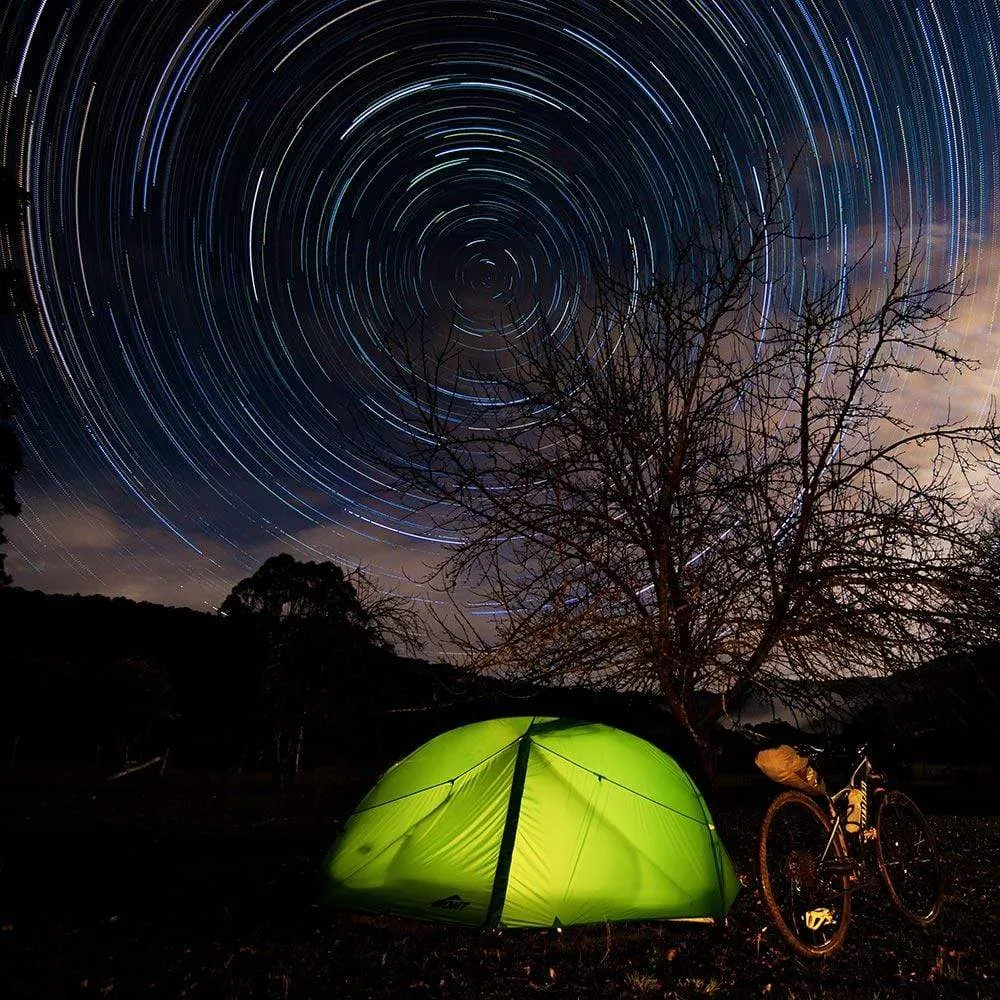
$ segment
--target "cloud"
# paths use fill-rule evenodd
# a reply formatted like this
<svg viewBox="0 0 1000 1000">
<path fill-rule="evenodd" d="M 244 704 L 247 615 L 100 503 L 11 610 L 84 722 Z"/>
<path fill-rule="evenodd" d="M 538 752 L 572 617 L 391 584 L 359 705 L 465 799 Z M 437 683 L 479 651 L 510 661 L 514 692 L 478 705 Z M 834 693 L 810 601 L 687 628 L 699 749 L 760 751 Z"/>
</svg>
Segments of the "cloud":
<svg viewBox="0 0 1000 1000">
<path fill-rule="evenodd" d="M 126 535 L 118 518 L 110 509 L 90 504 L 62 504 L 48 500 L 34 501 L 23 501 L 24 512 L 22 524 L 30 520 L 37 523 L 39 534 L 47 536 L 56 544 L 78 552 L 97 552 L 114 550 L 123 543 Z M 11 534 L 16 535 L 17 529 L 12 526 Z"/>
<path fill-rule="evenodd" d="M 9 539 L 6 565 L 16 585 L 58 593 L 102 594 L 174 605 L 185 605 L 206 610 L 213 608 L 244 573 L 228 547 L 199 535 L 191 539 L 203 554 L 199 554 L 169 532 L 157 526 L 134 526 L 107 507 L 22 493 L 22 516 L 5 520 L 4 527 Z"/>
</svg>

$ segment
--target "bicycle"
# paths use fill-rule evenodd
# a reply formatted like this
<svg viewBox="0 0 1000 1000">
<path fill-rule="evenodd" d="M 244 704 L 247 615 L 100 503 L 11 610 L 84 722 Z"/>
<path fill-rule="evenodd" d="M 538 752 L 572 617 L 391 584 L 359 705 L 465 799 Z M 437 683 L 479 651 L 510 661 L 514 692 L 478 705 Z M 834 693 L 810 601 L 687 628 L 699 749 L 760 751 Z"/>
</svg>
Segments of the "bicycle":
<svg viewBox="0 0 1000 1000">
<path fill-rule="evenodd" d="M 923 813 L 905 793 L 886 787 L 885 776 L 873 770 L 866 746 L 857 748 L 858 761 L 846 786 L 830 796 L 820 780 L 811 788 L 803 773 L 803 784 L 780 793 L 769 806 L 762 823 L 759 847 L 759 876 L 764 899 L 781 935 L 801 956 L 826 957 L 836 952 L 846 940 L 853 893 L 875 881 L 870 876 L 873 862 L 891 902 L 909 921 L 924 927 L 936 921 L 942 907 L 943 885 L 939 851 Z M 797 752 L 822 753 L 821 747 L 794 747 Z"/>
</svg>

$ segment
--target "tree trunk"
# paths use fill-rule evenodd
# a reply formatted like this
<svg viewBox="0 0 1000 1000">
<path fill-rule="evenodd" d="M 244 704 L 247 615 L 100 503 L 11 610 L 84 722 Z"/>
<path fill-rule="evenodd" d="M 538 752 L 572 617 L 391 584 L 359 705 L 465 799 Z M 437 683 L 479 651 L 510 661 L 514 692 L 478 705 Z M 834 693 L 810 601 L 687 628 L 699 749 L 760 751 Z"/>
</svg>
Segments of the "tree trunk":
<svg viewBox="0 0 1000 1000">
<path fill-rule="evenodd" d="M 687 747 L 690 763 L 685 762 L 689 768 L 693 769 L 696 783 L 706 796 L 711 795 L 714 790 L 717 775 L 717 763 L 714 744 L 711 738 L 712 724 L 706 724 L 695 718 L 693 708 L 673 686 L 671 672 L 662 666 L 658 671 L 661 689 L 668 711 L 687 740 Z"/>
<path fill-rule="evenodd" d="M 292 762 L 292 769 L 291 778 L 293 782 L 296 781 L 301 771 L 301 766 L 304 742 L 304 725 L 300 724 L 297 731 L 295 739 L 295 745 Z"/>
<path fill-rule="evenodd" d="M 8 763 L 8 770 L 11 771 L 14 769 L 17 751 L 20 738 L 20 733 L 13 736 L 11 751 Z"/>
<path fill-rule="evenodd" d="M 718 773 L 718 760 L 714 743 L 709 735 L 709 731 L 699 728 L 693 737 L 698 765 L 697 783 L 707 798 L 714 794 Z"/>
<path fill-rule="evenodd" d="M 285 785 L 286 781 L 287 754 L 287 740 L 284 733 L 280 730 L 273 731 L 274 763 L 273 777 L 274 783 L 280 787 Z"/>
</svg>

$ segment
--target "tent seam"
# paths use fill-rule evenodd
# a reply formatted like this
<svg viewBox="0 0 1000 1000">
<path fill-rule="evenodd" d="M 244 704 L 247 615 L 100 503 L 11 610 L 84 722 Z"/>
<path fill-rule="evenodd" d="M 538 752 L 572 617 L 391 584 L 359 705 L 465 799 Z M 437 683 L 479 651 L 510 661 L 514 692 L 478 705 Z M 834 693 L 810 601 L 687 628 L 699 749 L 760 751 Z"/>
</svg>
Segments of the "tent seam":
<svg viewBox="0 0 1000 1000">
<path fill-rule="evenodd" d="M 703 796 L 689 775 L 686 775 L 688 782 L 697 795 L 700 806 L 705 817 L 708 829 L 719 893 L 720 906 L 725 907 L 725 887 L 722 869 L 722 861 L 719 851 L 721 844 L 715 825 L 710 820 L 710 816 Z M 725 913 L 720 913 L 720 918 L 724 917 Z"/>
<path fill-rule="evenodd" d="M 647 801 L 691 821 L 703 826 L 709 826 L 708 820 L 699 819 L 640 792 L 628 786 L 579 763 L 564 755 L 536 741 L 535 745 L 549 753 L 592 775 L 602 781 L 606 781 Z"/>
<path fill-rule="evenodd" d="M 509 743 L 455 775 L 449 778 L 397 796 L 370 806 L 358 806 L 351 815 L 357 815 L 368 812 L 442 786 L 452 784 L 471 772 L 487 763 L 514 745 L 522 737 L 517 737 Z"/>
</svg>

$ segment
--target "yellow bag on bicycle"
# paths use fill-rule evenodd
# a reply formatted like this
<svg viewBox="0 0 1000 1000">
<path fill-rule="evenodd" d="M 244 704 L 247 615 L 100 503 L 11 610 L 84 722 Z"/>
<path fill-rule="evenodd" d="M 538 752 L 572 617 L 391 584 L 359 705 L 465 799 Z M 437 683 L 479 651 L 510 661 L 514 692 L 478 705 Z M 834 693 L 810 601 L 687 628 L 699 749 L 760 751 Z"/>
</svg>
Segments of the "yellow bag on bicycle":
<svg viewBox="0 0 1000 1000">
<path fill-rule="evenodd" d="M 825 786 L 822 779 L 810 764 L 808 759 L 798 753 L 790 746 L 783 745 L 760 751 L 755 758 L 755 764 L 767 777 L 776 782 L 815 795 L 825 794 Z"/>
</svg>

